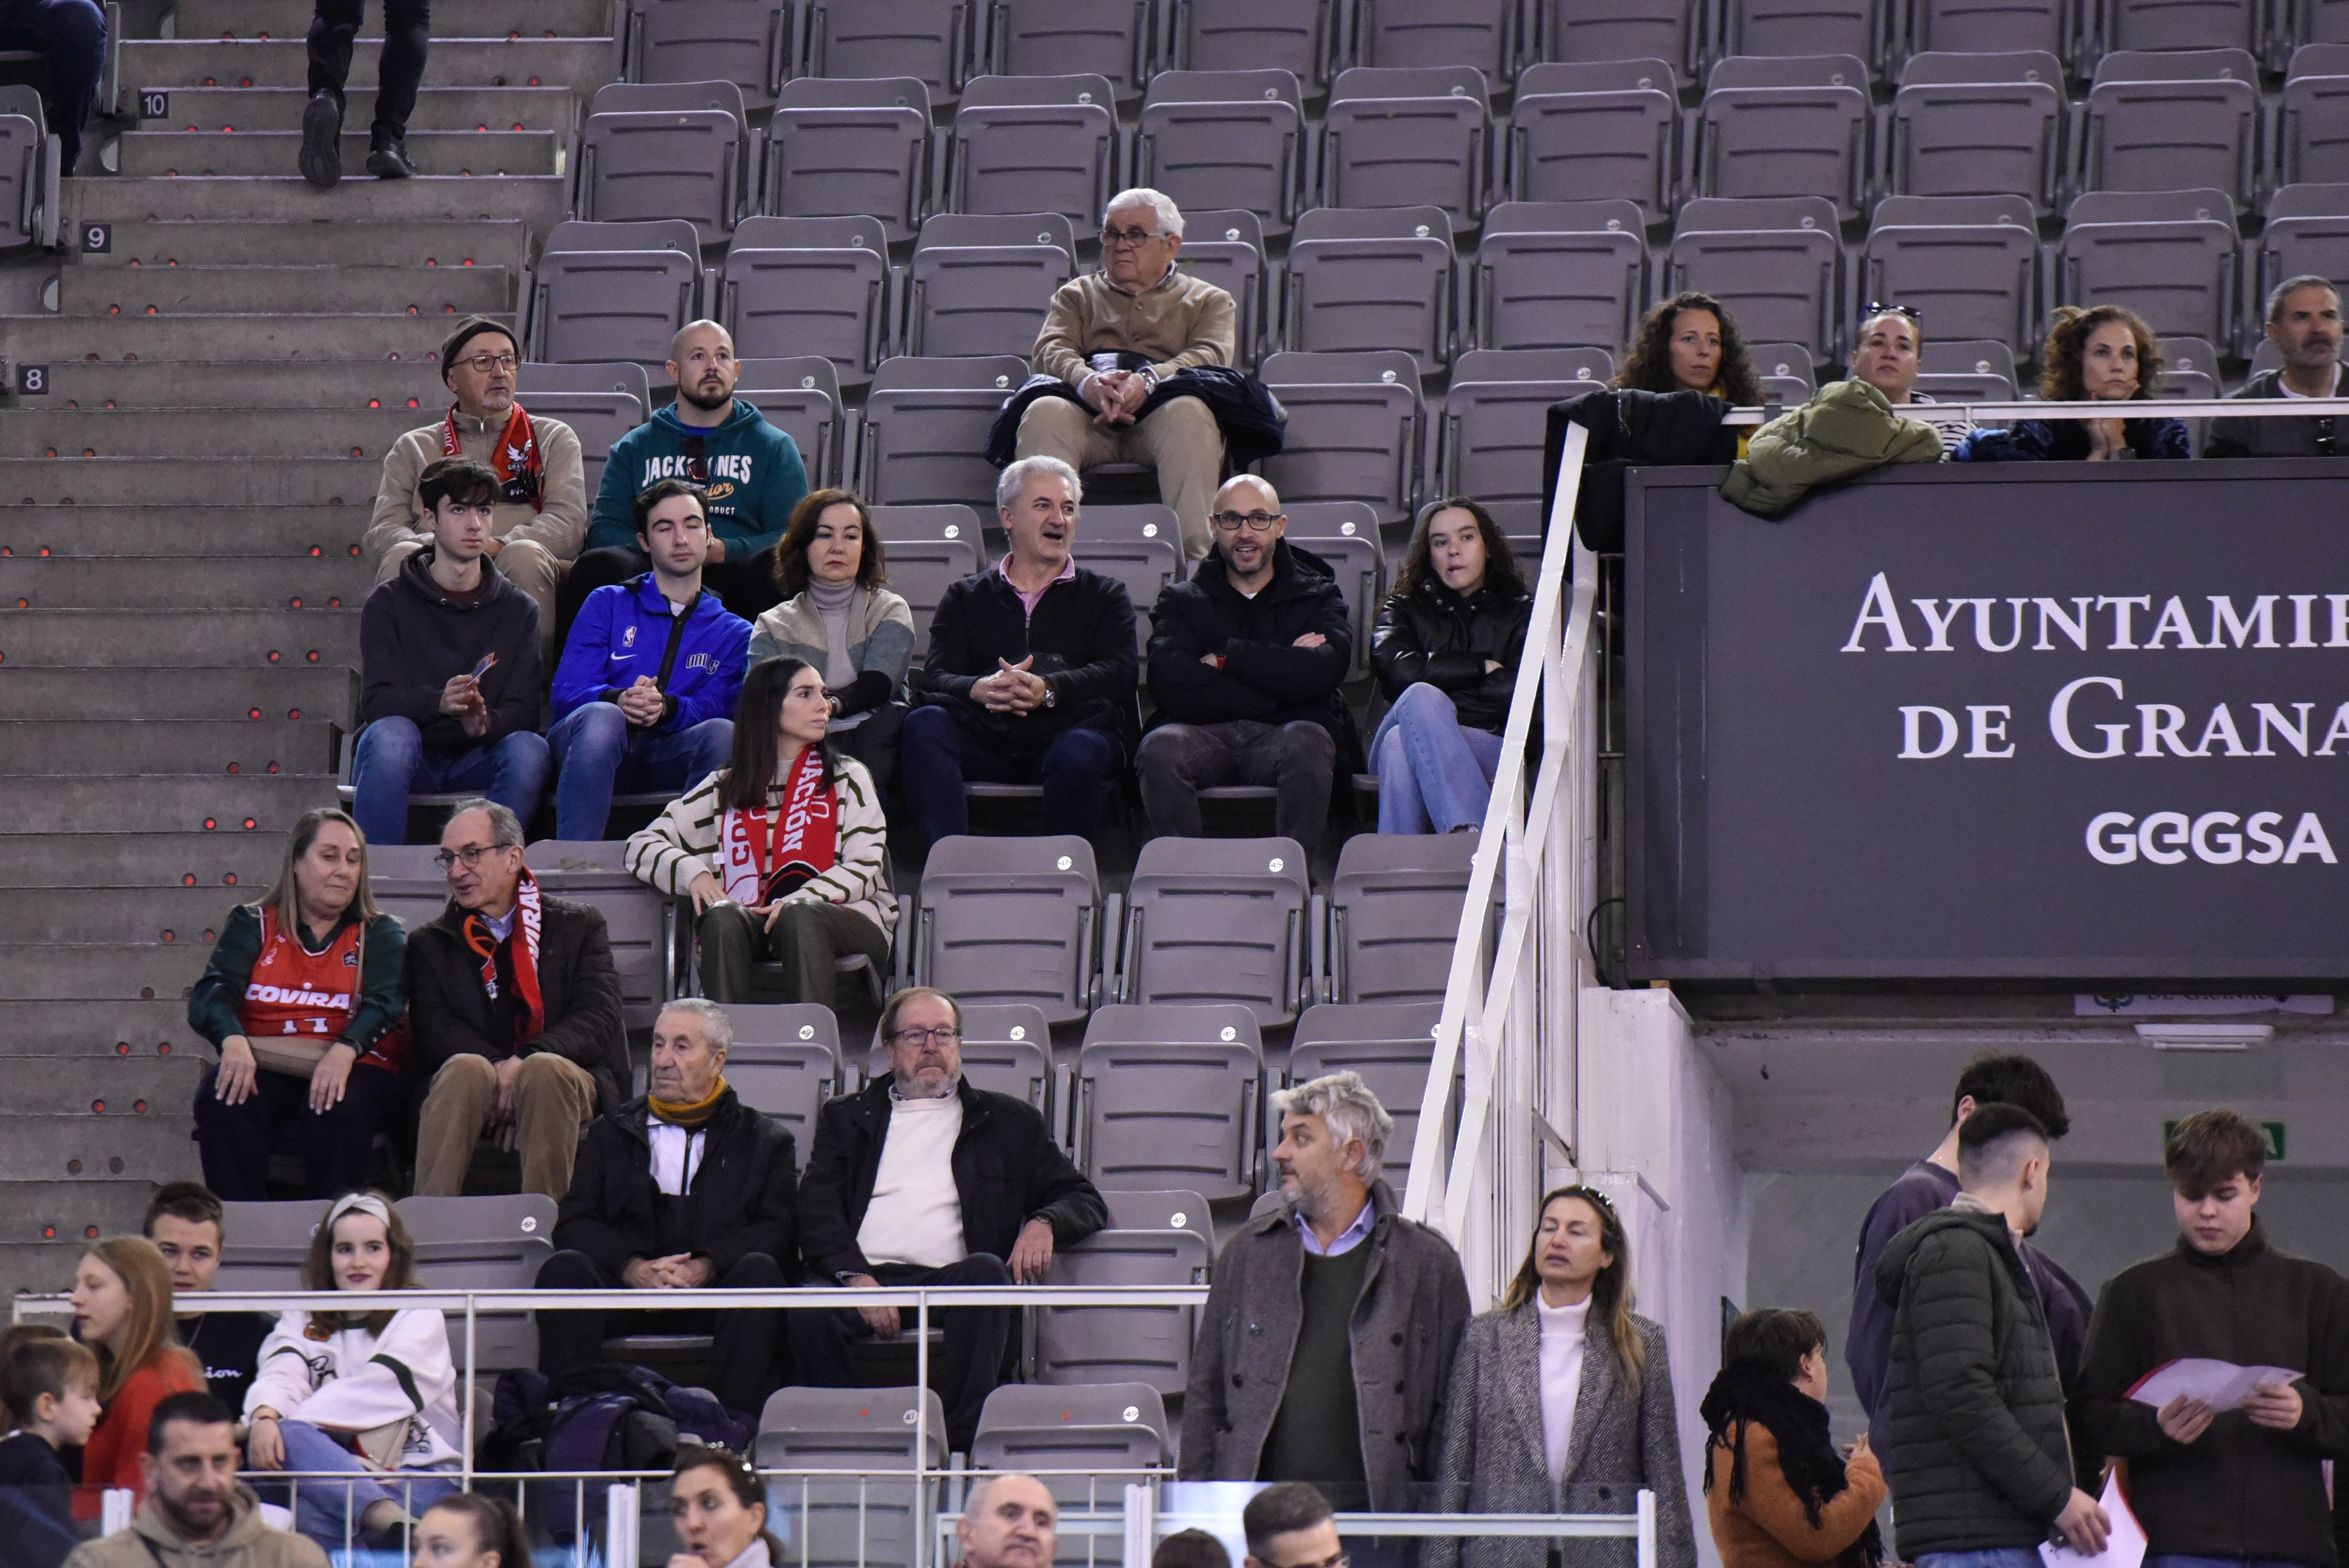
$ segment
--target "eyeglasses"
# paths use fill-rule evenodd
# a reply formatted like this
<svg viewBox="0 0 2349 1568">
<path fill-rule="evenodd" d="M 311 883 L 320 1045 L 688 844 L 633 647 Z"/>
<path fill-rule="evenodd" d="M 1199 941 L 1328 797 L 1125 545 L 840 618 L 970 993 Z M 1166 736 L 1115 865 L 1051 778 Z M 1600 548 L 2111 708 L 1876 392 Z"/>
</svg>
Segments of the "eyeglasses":
<svg viewBox="0 0 2349 1568">
<path fill-rule="evenodd" d="M 1867 304 L 1863 317 L 1864 321 L 1888 314 L 1902 315 L 1912 322 L 1921 321 L 1921 311 L 1918 308 L 1900 304 L 1871 301 Z"/>
<path fill-rule="evenodd" d="M 478 374 L 488 374 L 494 369 L 511 373 L 518 366 L 517 356 L 511 353 L 497 355 L 482 353 L 457 361 Z"/>
<path fill-rule="evenodd" d="M 468 871 L 478 867 L 484 857 L 497 850 L 513 846 L 488 845 L 472 845 L 452 851 L 444 849 L 434 856 L 435 862 L 445 872 L 460 861 Z"/>
<path fill-rule="evenodd" d="M 686 438 L 684 444 L 688 463 L 688 476 L 696 484 L 706 484 L 709 478 L 707 438 L 695 435 Z"/>
<path fill-rule="evenodd" d="M 958 1026 L 943 1026 L 933 1028 L 912 1028 L 896 1031 L 891 1037 L 893 1043 L 910 1047 L 917 1047 L 934 1040 L 941 1046 L 957 1045 L 962 1037 Z"/>
<path fill-rule="evenodd" d="M 1268 532 L 1276 523 L 1283 520 L 1284 514 L 1271 514 L 1259 511 L 1244 514 L 1228 511 L 1213 514 L 1210 520 L 1216 531 L 1235 534 L 1244 527 L 1250 532 L 1260 534 Z"/>
<path fill-rule="evenodd" d="M 1135 229 L 1122 230 L 1112 227 L 1104 227 L 1100 236 L 1104 247 L 1128 246 L 1137 247 L 1164 236 L 1156 232 Z"/>
</svg>

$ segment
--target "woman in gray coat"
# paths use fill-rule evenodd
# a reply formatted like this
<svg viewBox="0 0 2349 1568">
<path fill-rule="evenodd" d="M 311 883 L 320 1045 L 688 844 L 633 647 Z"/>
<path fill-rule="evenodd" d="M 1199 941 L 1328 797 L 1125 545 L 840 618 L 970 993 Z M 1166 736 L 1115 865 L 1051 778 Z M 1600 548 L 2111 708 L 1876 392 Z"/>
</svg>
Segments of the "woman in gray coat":
<svg viewBox="0 0 2349 1568">
<path fill-rule="evenodd" d="M 1574 1185 L 1546 1195 L 1527 1254 L 1499 1308 L 1471 1320 L 1454 1362 L 1437 1463 L 1436 1504 L 1445 1511 L 1485 1513 L 1632 1513 L 1640 1488 L 1655 1491 L 1658 1568 L 1693 1568 L 1696 1559 L 1664 1335 L 1660 1326 L 1632 1312 L 1631 1264 L 1624 1228 L 1608 1199 L 1593 1188 Z M 1454 1538 L 1428 1541 L 1421 1568 L 1632 1568 L 1637 1550 L 1632 1539 Z"/>
</svg>

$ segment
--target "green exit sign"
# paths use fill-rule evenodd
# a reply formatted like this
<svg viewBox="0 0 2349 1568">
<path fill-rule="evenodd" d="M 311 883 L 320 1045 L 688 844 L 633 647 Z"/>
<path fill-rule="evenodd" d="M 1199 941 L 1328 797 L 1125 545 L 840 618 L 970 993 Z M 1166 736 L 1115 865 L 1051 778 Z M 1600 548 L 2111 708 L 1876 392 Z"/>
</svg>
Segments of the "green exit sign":
<svg viewBox="0 0 2349 1568">
<path fill-rule="evenodd" d="M 2280 1120 L 2258 1122 L 2265 1140 L 2267 1159 L 2279 1161 L 2285 1158 L 2286 1143 L 2286 1124 Z M 2180 1123 L 2176 1119 L 2163 1122 L 2162 1140 L 2165 1149 Z"/>
</svg>

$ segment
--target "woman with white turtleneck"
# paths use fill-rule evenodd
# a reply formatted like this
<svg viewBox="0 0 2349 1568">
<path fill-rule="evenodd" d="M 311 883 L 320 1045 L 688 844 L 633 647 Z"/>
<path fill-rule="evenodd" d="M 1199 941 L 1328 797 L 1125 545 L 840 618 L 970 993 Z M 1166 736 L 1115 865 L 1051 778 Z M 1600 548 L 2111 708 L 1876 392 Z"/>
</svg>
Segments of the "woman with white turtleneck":
<svg viewBox="0 0 2349 1568">
<path fill-rule="evenodd" d="M 797 658 L 821 673 L 833 715 L 828 728 L 835 748 L 863 764 L 884 796 L 894 776 L 897 733 L 905 707 L 901 700 L 916 639 L 910 609 L 904 598 L 883 586 L 886 579 L 883 545 L 873 531 L 868 507 L 854 492 L 834 488 L 810 492 L 795 509 L 775 552 L 776 579 L 783 602 L 758 617 L 748 653 L 751 665 L 777 657 Z"/>
<path fill-rule="evenodd" d="M 726 1449 L 708 1447 L 688 1439 L 678 1449 L 670 1490 L 675 1530 L 686 1549 L 669 1556 L 667 1568 L 781 1568 L 788 1559 L 779 1541 L 766 1530 L 767 1510 L 764 1489 L 746 1460 Z"/>
</svg>

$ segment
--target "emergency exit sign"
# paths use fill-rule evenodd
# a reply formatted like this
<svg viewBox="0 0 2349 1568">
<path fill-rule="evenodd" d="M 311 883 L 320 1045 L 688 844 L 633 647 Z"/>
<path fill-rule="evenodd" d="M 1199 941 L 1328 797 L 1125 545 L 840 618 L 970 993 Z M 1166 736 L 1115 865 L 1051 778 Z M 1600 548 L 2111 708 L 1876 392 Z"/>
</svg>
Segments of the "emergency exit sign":
<svg viewBox="0 0 2349 1568">
<path fill-rule="evenodd" d="M 2267 1160 L 2282 1161 L 2285 1157 L 2286 1142 L 2286 1124 L 2280 1120 L 2258 1122 L 2265 1140 Z M 2163 1122 L 2162 1140 L 2165 1149 L 2180 1123 L 2176 1119 Z"/>
</svg>

